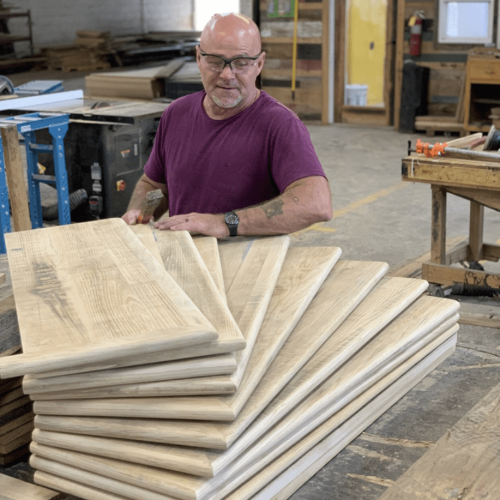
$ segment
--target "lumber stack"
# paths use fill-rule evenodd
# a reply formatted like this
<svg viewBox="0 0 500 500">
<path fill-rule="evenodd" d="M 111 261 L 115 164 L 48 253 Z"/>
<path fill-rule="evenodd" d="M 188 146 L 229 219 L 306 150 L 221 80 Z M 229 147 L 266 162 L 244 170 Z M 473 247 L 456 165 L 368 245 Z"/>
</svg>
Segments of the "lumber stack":
<svg viewBox="0 0 500 500">
<path fill-rule="evenodd" d="M 53 70 L 61 70 L 66 72 L 75 71 L 95 71 L 101 69 L 105 69 L 110 67 L 107 56 L 112 52 L 112 45 L 109 31 L 105 32 L 90 30 L 77 31 L 77 36 L 73 45 L 47 48 L 42 49 L 42 55 L 46 58 L 48 69 Z"/>
<path fill-rule="evenodd" d="M 389 266 L 380 262 L 339 261 L 341 250 L 335 247 L 299 247 L 291 245 L 289 236 L 217 242 L 214 238 L 192 237 L 186 232 L 152 232 L 148 226 L 128 227 L 119 218 L 7 235 L 9 262 L 18 311 L 24 354 L 0 362 L 1 377 L 25 376 L 22 388 L 34 399 L 35 423 L 31 460 L 37 484 L 89 499 L 231 499 L 288 497 L 304 481 L 422 378 L 455 350 L 458 306 L 457 302 L 423 295 L 428 285 L 422 280 L 383 277 Z"/>
<path fill-rule="evenodd" d="M 34 428 L 34 415 L 32 409 L 33 404 L 28 396 L 24 394 L 22 387 L 22 377 L 16 377 L 8 380 L 0 380 L 0 465 L 7 465 L 24 456 L 29 453 L 29 444 L 31 441 L 31 434 Z M 0 357 L 11 355 L 19 350 L 19 346 L 13 348 L 7 349 L 0 353 Z"/>
<path fill-rule="evenodd" d="M 93 73 L 85 78 L 87 96 L 97 97 L 131 98 L 140 99 L 152 99 L 160 97 L 164 95 L 164 88 L 163 79 L 168 78 L 184 65 L 184 60 L 180 59 L 174 59 L 165 65 L 136 70 L 120 71 L 101 73 Z"/>
</svg>

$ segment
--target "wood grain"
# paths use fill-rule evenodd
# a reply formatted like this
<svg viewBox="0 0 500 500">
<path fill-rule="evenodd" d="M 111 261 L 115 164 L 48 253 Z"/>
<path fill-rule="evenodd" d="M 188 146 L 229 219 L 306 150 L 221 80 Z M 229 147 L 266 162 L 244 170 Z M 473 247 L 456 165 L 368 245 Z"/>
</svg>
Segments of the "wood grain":
<svg viewBox="0 0 500 500">
<path fill-rule="evenodd" d="M 193 236 L 193 241 L 209 272 L 222 298 L 227 302 L 223 276 L 221 263 L 217 241 L 216 237 L 202 236 Z"/>
<path fill-rule="evenodd" d="M 48 489 L 19 480 L 19 479 L 2 474 L 0 474 L 0 497 L 5 500 L 57 500 L 63 498 L 62 494 L 55 491 L 48 490 Z"/>
<path fill-rule="evenodd" d="M 388 500 L 403 498 L 410 500 L 439 500 L 449 498 L 451 491 L 458 498 L 468 499 L 479 498 L 498 498 L 500 494 L 500 477 L 498 473 L 500 466 L 500 385 L 497 385 L 449 431 L 411 467 L 381 496 L 381 500 Z"/>
<path fill-rule="evenodd" d="M 98 489 L 106 491 L 114 490 L 117 494 L 129 499 L 132 498 L 136 500 L 173 500 L 172 498 L 149 490 L 145 490 L 138 488 L 119 480 L 112 480 L 100 475 L 94 474 L 60 463 L 45 459 L 33 454 L 30 459 L 30 465 L 35 468 L 62 478 L 84 484 L 89 484 Z M 32 442 L 31 449 L 32 452 L 39 447 Z"/>
<path fill-rule="evenodd" d="M 72 466 L 80 468 L 137 486 L 175 497 L 190 500 L 220 500 L 240 483 L 268 463 L 321 424 L 330 416 L 343 408 L 352 398 L 361 394 L 384 376 L 388 375 L 415 354 L 413 364 L 436 348 L 436 345 L 428 346 L 430 340 L 436 340 L 436 335 L 428 334 L 426 327 L 436 322 L 436 317 L 425 326 L 415 329 L 418 323 L 417 311 L 413 311 L 412 320 L 400 321 L 397 328 L 388 328 L 333 376 L 322 386 L 304 401 L 266 437 L 256 442 L 247 453 L 230 461 L 224 471 L 220 472 L 212 479 L 203 479 L 132 464 L 36 444 L 32 445 L 32 450 L 39 455 Z M 347 401 L 338 392 L 350 393 Z M 395 353 L 390 362 L 386 363 L 387 356 Z M 457 329 L 446 334 L 448 339 Z M 443 333 L 443 328 L 437 328 L 439 335 Z M 254 464 L 260 457 L 261 461 L 258 466 Z M 440 337 L 438 345 L 444 341 Z M 401 331 L 402 324 L 406 327 Z"/>
<path fill-rule="evenodd" d="M 279 276 L 266 314 L 259 334 L 259 343 L 252 366 L 245 377 L 244 388 L 234 396 L 212 398 L 208 397 L 198 398 L 172 398 L 168 401 L 169 413 L 167 418 L 210 420 L 210 415 L 219 415 L 221 405 L 231 409 L 235 417 L 237 415 L 255 387 L 299 320 L 340 255 L 340 249 L 333 247 L 297 247 L 289 250 L 287 258 Z M 70 415 L 110 416 L 127 417 L 133 415 L 141 417 L 137 412 L 142 410 L 144 418 L 148 415 L 150 405 L 158 405 L 162 401 L 137 399 L 131 401 L 114 399 L 110 401 L 112 406 L 107 409 L 107 400 L 76 402 L 65 401 L 64 405 L 38 401 L 37 413 L 49 411 L 54 413 L 56 405 L 64 409 L 65 414 Z M 237 357 L 239 361 L 237 372 L 231 376 L 237 385 L 242 377 L 247 364 L 242 362 L 250 359 L 250 355 L 244 357 L 245 351 Z M 130 406 L 131 413 L 127 413 L 126 406 Z M 68 392 L 68 400 L 72 396 Z"/>
<path fill-rule="evenodd" d="M 32 229 L 31 224 L 25 178 L 23 171 L 25 167 L 22 160 L 19 142 L 19 134 L 17 129 L 17 125 L 15 125 L 0 128 L 1 137 L 4 155 L 4 164 L 7 181 L 9 196 L 9 200 L 12 213 L 13 226 L 15 231 L 28 231 Z"/>
<path fill-rule="evenodd" d="M 155 382 L 179 379 L 189 379 L 193 377 L 204 377 L 215 375 L 232 374 L 237 368 L 236 360 L 233 354 L 224 354 L 226 355 L 213 356 L 140 366 L 99 371 L 39 379 L 28 376 L 24 377 L 23 388 L 25 394 L 51 392 L 64 392 L 69 399 L 73 390 L 129 384 L 137 384 L 143 382 Z M 189 380 L 184 383 L 189 384 Z"/>
<path fill-rule="evenodd" d="M 222 449 L 226 449 L 236 440 L 272 399 L 278 387 L 271 383 L 270 392 L 266 390 L 269 380 L 265 376 L 244 408 L 243 413 L 231 424 L 220 423 L 216 424 L 200 423 L 194 429 L 192 424 L 187 422 L 174 422 L 156 423 L 154 430 L 149 430 L 143 421 L 128 421 L 124 419 L 95 419 L 89 420 L 47 419 L 36 417 L 35 426 L 43 429 L 95 435 L 106 435 L 110 437 L 124 437 L 131 439 Z M 323 368 L 318 376 L 309 378 L 302 384 L 304 393 L 299 398 L 304 397 L 377 333 L 381 329 L 399 314 L 424 291 L 427 285 L 424 281 L 399 278 L 392 278 L 379 284 L 343 323 L 328 339 L 319 353 L 312 358 L 309 363 L 316 359 Z M 50 405 L 41 409 L 45 413 L 65 411 L 59 402 L 37 402 L 34 406 Z M 335 320 L 326 313 L 320 319 L 319 325 L 326 320 L 335 324 Z M 310 338 L 317 329 L 310 323 L 306 323 Z M 289 381 L 296 373 L 285 373 L 285 380 Z M 288 403 L 292 406 L 298 402 L 293 395 Z M 307 374 L 307 364 L 301 369 Z M 291 363 L 288 357 L 283 366 Z M 340 290 L 338 294 L 345 294 L 345 290 Z M 296 346 L 292 351 L 297 356 Z M 304 342 L 300 343 L 303 351 Z"/>
<path fill-rule="evenodd" d="M 233 394 L 237 389 L 236 384 L 232 381 L 230 377 L 220 376 L 212 376 L 210 377 L 205 377 L 157 382 L 114 386 L 94 389 L 75 390 L 71 392 L 72 399 L 88 399 L 121 398 L 162 397 L 171 396 L 192 396 Z M 30 393 L 30 397 L 33 401 L 42 400 L 64 400 L 69 396 L 64 392 L 48 392 L 44 393 Z"/>
<path fill-rule="evenodd" d="M 262 471 L 232 494 L 228 496 L 228 500 L 243 500 L 249 498 L 256 500 L 286 500 L 301 486 L 342 450 L 356 437 L 443 361 L 454 352 L 456 338 L 451 338 L 394 382 L 372 401 L 371 396 L 378 391 L 379 387 L 384 386 L 388 380 L 384 379 L 371 389 L 344 408 L 339 414 L 332 417 L 311 435 L 313 439 L 317 436 L 323 440 L 309 449 L 311 442 L 307 437 L 292 448 L 270 466 Z M 338 422 L 356 410 L 357 412 L 337 428 Z M 310 450 L 302 456 L 304 450 Z"/>
<path fill-rule="evenodd" d="M 0 376 L 9 377 L 101 361 L 159 350 L 209 342 L 218 337 L 211 325 L 165 270 L 151 255 L 122 219 L 108 219 L 93 222 L 50 228 L 39 231 L 6 234 L 6 242 L 24 354 L 0 358 Z"/>
<path fill-rule="evenodd" d="M 283 264 L 289 243 L 289 236 L 281 237 L 265 238 L 248 242 L 252 251 L 246 252 L 247 263 L 241 272 L 239 283 L 241 293 L 248 297 L 252 297 L 253 303 L 244 303 L 235 293 L 232 299 L 228 299 L 229 308 L 235 320 L 245 312 L 242 318 L 244 331 L 239 323 L 240 331 L 246 336 L 254 336 L 258 331 L 273 290 L 273 286 Z M 108 369 L 135 364 L 144 364 L 156 362 L 205 356 L 230 352 L 234 349 L 229 342 L 221 343 L 216 342 L 196 347 L 183 348 L 151 353 L 146 356 L 135 356 L 131 358 L 114 360 L 112 364 L 94 364 L 76 369 L 56 373 L 52 372 L 50 376 L 78 373 L 80 368 L 84 371 L 91 371 Z M 38 378 L 45 374 L 37 374 Z M 238 265 L 237 272 L 241 271 Z M 223 263 L 225 258 L 221 256 Z"/>
<path fill-rule="evenodd" d="M 224 240 L 218 243 L 221 265 L 223 276 L 224 285 L 226 292 L 229 290 L 249 250 L 256 239 L 239 238 L 235 241 L 231 240 L 230 241 Z"/>
</svg>

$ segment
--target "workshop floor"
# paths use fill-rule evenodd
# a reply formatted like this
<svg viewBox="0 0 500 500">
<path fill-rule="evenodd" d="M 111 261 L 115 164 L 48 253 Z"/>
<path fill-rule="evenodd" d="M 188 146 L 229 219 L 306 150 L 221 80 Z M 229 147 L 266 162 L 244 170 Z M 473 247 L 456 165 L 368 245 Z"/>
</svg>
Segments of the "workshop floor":
<svg viewBox="0 0 500 500">
<path fill-rule="evenodd" d="M 389 128 L 369 128 L 340 125 L 327 126 L 308 125 L 315 146 L 331 184 L 334 215 L 332 220 L 318 228 L 305 231 L 294 237 L 295 245 L 334 245 L 343 248 L 343 258 L 354 260 L 378 260 L 387 262 L 394 270 L 430 250 L 431 191 L 429 185 L 401 183 L 401 158 L 406 155 L 408 138 L 414 141 L 419 136 L 400 134 Z M 375 500 L 436 441 L 466 413 L 495 385 L 500 382 L 500 330 L 462 325 L 459 334 L 459 341 L 456 353 L 440 366 L 381 417 L 290 498 L 294 500 Z M 469 206 L 465 200 L 450 195 L 448 205 L 448 238 L 466 236 L 468 232 Z M 500 213 L 485 209 L 485 241 L 495 243 L 500 239 Z M 7 474 L 29 481 L 33 473 L 25 462 L 3 470 Z M 66 90 L 72 90 L 83 83 L 81 75 L 71 75 Z M 49 77 L 31 73 L 29 80 Z M 14 76 L 15 84 L 23 83 L 22 75 Z M 49 78 L 62 78 L 60 73 Z"/>
</svg>

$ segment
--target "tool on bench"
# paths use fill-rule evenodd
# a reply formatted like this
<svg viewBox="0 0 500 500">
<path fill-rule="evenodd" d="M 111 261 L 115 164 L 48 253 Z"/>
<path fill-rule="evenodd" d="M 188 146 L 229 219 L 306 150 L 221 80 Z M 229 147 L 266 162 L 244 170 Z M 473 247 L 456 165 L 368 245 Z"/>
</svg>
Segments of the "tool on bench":
<svg viewBox="0 0 500 500">
<path fill-rule="evenodd" d="M 152 216 L 154 212 L 159 205 L 163 196 L 162 190 L 158 189 L 157 190 L 151 191 L 147 193 L 142 205 L 141 210 L 137 222 L 139 224 L 141 224 L 144 218 L 148 218 Z"/>
<path fill-rule="evenodd" d="M 500 153 L 489 151 L 476 151 L 449 147 L 447 143 L 436 143 L 432 145 L 428 143 L 424 143 L 418 138 L 416 145 L 416 149 L 411 149 L 411 141 L 408 141 L 408 157 L 413 153 L 425 154 L 424 155 L 429 158 L 438 158 L 447 155 L 451 157 L 474 160 L 487 160 L 500 162 Z"/>
</svg>

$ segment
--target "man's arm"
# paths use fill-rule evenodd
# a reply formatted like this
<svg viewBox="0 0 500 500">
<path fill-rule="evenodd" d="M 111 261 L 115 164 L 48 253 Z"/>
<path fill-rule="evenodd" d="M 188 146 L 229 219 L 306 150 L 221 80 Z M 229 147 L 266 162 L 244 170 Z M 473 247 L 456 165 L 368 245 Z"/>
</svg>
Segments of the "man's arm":
<svg viewBox="0 0 500 500">
<path fill-rule="evenodd" d="M 287 234 L 303 229 L 317 222 L 330 220 L 332 216 L 331 195 L 328 181 L 323 176 L 310 176 L 298 180 L 289 185 L 281 195 L 260 205 L 236 211 L 240 221 L 238 229 L 238 235 L 249 236 Z M 225 223 L 223 214 L 206 214 L 192 213 L 185 215 L 178 215 L 156 223 L 155 227 L 166 230 L 187 230 L 191 232 L 223 238 L 229 236 L 229 229 Z"/>
<path fill-rule="evenodd" d="M 164 196 L 154 213 L 153 216 L 155 220 L 159 219 L 168 209 L 168 193 L 166 184 L 163 184 L 152 181 L 144 173 L 137 183 L 132 194 L 126 213 L 122 217 L 125 222 L 130 225 L 136 224 L 141 210 L 142 205 L 147 193 L 154 190 L 159 189 L 163 192 Z M 148 223 L 150 218 L 145 219 L 141 222 Z"/>
</svg>

